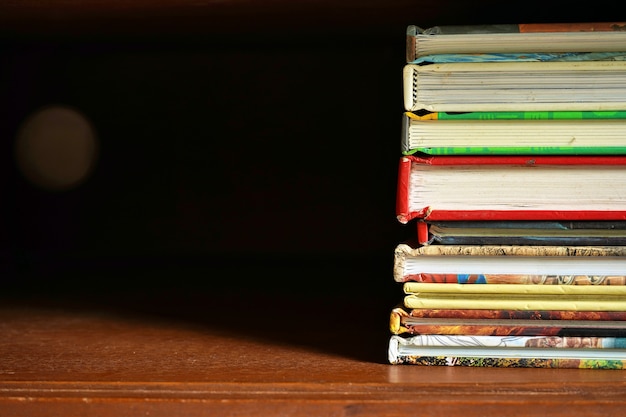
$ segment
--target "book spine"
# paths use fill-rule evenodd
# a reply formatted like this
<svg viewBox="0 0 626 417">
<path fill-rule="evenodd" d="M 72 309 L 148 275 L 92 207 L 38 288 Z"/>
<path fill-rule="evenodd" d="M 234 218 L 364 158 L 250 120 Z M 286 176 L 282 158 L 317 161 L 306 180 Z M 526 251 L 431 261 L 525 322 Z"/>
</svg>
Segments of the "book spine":
<svg viewBox="0 0 626 417">
<path fill-rule="evenodd" d="M 409 189 L 412 160 L 404 157 L 400 159 L 398 171 L 398 181 L 396 197 L 396 215 L 399 222 L 405 224 L 415 216 L 409 210 Z"/>
<path fill-rule="evenodd" d="M 431 240 L 429 231 L 429 227 L 427 223 L 421 220 L 416 222 L 417 236 L 417 238 L 418 244 L 423 245 L 430 244 Z"/>
</svg>

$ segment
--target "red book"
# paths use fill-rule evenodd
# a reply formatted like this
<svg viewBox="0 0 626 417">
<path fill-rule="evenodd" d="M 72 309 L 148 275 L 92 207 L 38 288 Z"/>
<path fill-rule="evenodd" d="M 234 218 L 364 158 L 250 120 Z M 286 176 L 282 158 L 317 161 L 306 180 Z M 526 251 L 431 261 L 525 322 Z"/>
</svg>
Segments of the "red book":
<svg viewBox="0 0 626 417">
<path fill-rule="evenodd" d="M 401 157 L 399 165 L 396 210 L 397 219 L 404 224 L 416 218 L 426 221 L 465 220 L 626 220 L 626 156 L 621 155 L 531 156 L 461 156 L 435 155 L 423 156 L 411 155 Z"/>
</svg>

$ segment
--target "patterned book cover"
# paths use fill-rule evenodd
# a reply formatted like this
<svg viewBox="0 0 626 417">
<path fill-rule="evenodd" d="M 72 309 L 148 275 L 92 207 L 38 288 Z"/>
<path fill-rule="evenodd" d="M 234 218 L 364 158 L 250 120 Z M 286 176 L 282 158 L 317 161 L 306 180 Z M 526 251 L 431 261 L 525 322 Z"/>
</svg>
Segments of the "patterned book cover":
<svg viewBox="0 0 626 417">
<path fill-rule="evenodd" d="M 426 317 L 418 317 L 410 315 L 413 310 L 407 310 L 401 307 L 393 308 L 390 314 L 389 328 L 392 334 L 416 335 L 441 335 L 502 336 L 506 337 L 519 336 L 541 336 L 582 337 L 586 336 L 599 337 L 626 337 L 626 320 L 593 320 L 522 318 L 513 319 L 509 318 L 482 318 Z"/>
<path fill-rule="evenodd" d="M 388 356 L 389 363 L 397 365 L 447 366 L 490 367 L 551 368 L 613 369 L 615 370 L 624 369 L 626 362 L 626 349 L 616 348 L 592 348 L 538 347 L 446 346 L 423 346 L 416 340 L 392 334 L 389 341 Z"/>
<path fill-rule="evenodd" d="M 625 285 L 626 275 L 620 272 L 626 270 L 626 246 L 572 246 L 520 245 L 435 245 L 417 246 L 401 243 L 395 247 L 393 271 L 395 281 L 400 282 L 465 283 L 520 284 L 566 284 Z M 598 273 L 612 271 L 608 269 L 596 269 L 595 265 L 601 265 L 604 258 L 608 266 L 613 264 L 613 273 Z M 518 269 L 524 268 L 525 273 L 504 273 L 514 267 Z"/>
</svg>

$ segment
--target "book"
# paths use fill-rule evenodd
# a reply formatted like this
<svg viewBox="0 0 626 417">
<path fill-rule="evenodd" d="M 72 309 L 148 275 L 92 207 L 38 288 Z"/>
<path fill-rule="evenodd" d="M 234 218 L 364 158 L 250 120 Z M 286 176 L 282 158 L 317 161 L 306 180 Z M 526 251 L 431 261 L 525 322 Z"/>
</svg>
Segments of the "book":
<svg viewBox="0 0 626 417">
<path fill-rule="evenodd" d="M 563 285 L 567 284 L 581 286 L 624 286 L 626 282 L 626 246 L 550 246 L 528 245 L 440 245 L 412 246 L 407 243 L 400 243 L 394 248 L 393 275 L 395 282 L 408 283 L 497 284 Z"/>
<path fill-rule="evenodd" d="M 613 336 L 618 335 L 622 336 L 626 325 L 626 311 L 593 311 L 563 310 L 518 310 L 504 309 L 500 310 L 488 309 L 440 309 L 418 308 L 408 309 L 401 305 L 392 309 L 389 318 L 389 328 L 392 334 L 413 333 L 436 334 L 498 334 L 502 335 L 511 334 L 561 334 L 565 331 L 571 335 L 586 333 L 590 330 L 597 333 L 603 332 Z"/>
<path fill-rule="evenodd" d="M 585 348 L 608 349 L 626 349 L 626 337 L 612 336 L 569 336 L 547 335 L 476 335 L 454 334 L 422 334 L 413 336 L 404 335 L 411 338 L 411 343 L 416 346 L 429 346 L 433 347 L 437 346 L 478 347 L 498 347 L 509 348 L 513 347 L 522 348 L 528 347 L 533 348 Z"/>
<path fill-rule="evenodd" d="M 626 52 L 566 52 L 552 53 L 526 52 L 524 53 L 481 53 L 473 54 L 461 53 L 437 54 L 421 56 L 411 61 L 411 64 L 446 63 L 459 62 L 481 62 L 512 61 L 521 62 L 525 61 L 529 62 L 570 61 L 596 61 L 605 60 L 622 61 L 626 59 Z"/>
<path fill-rule="evenodd" d="M 620 221 L 457 221 L 427 222 L 419 220 L 416 222 L 417 230 L 416 237 L 417 243 L 422 245 L 435 244 L 460 245 L 498 245 L 502 244 L 515 245 L 591 245 L 626 245 L 626 222 Z"/>
<path fill-rule="evenodd" d="M 620 191 L 626 189 L 626 155 L 468 155 L 420 155 L 404 155 L 399 159 L 396 199 L 396 217 L 402 224 L 416 218 L 426 221 L 478 220 L 626 220 L 626 196 Z"/>
<path fill-rule="evenodd" d="M 537 62 L 533 61 L 432 63 L 424 65 L 416 64 L 406 64 L 403 69 L 403 93 L 405 110 L 410 111 L 424 110 L 434 112 L 495 111 L 593 111 L 622 110 L 626 108 L 626 61 L 602 60 L 592 61 Z"/>
<path fill-rule="evenodd" d="M 430 113 L 422 116 L 411 112 L 404 112 L 401 135 L 401 151 L 405 156 L 418 152 L 434 155 L 457 155 L 544 154 L 626 154 L 626 117 L 626 112 L 527 112 L 535 117 L 530 117 L 521 112 L 487 112 L 454 114 L 446 113 Z M 508 113 L 512 118 L 507 118 L 497 113 Z"/>
<path fill-rule="evenodd" d="M 626 362 L 626 349 L 617 347 L 613 348 L 600 348 L 594 347 L 578 348 L 556 347 L 541 347 L 461 346 L 437 346 L 423 345 L 420 336 L 404 337 L 400 335 L 390 335 L 388 354 L 389 363 L 394 365 L 407 364 L 429 366 L 457 366 L 490 367 L 560 368 L 607 369 L 624 369 Z"/>
<path fill-rule="evenodd" d="M 498 284 L 480 285 L 472 285 L 448 283 L 414 283 L 406 282 L 404 286 L 405 294 L 403 305 L 407 308 L 442 308 L 503 309 L 534 310 L 563 310 L 616 311 L 626 310 L 626 286 L 594 285 L 579 286 L 575 285 Z M 420 291 L 407 285 L 414 284 L 423 287 Z M 494 287 L 508 287 L 506 289 Z"/>
<path fill-rule="evenodd" d="M 594 51 L 626 51 L 626 22 L 592 22 L 558 23 L 550 23 L 502 24 L 470 25 L 445 25 L 423 28 L 416 25 L 408 25 L 406 32 L 406 61 L 411 62 L 420 56 L 447 53 L 459 53 L 472 54 L 488 52 L 501 53 L 528 52 L 532 51 L 543 52 Z"/>
<path fill-rule="evenodd" d="M 515 320 L 550 320 L 554 321 L 558 320 L 583 321 L 619 321 L 626 320 L 626 311 L 577 311 L 555 310 L 523 310 L 501 309 L 427 309 L 423 308 L 415 309 L 405 309 L 402 307 L 397 307 L 391 311 L 397 313 L 396 317 L 405 316 L 415 318 L 435 318 L 470 319 L 483 319 L 496 320 L 500 319 Z"/>
<path fill-rule="evenodd" d="M 585 336 L 606 337 L 626 337 L 626 320 L 569 320 L 563 319 L 559 320 L 547 319 L 514 319 L 439 317 L 416 317 L 402 307 L 395 307 L 391 312 L 389 319 L 389 329 L 392 334 L 425 335 L 473 335 L 496 336 L 554 336 L 581 337 Z"/>
</svg>

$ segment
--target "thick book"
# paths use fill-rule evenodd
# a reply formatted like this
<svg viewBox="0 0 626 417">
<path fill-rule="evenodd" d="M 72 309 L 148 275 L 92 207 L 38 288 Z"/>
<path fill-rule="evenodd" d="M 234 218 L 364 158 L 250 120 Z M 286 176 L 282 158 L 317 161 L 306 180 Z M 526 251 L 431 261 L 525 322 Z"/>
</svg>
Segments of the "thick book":
<svg viewBox="0 0 626 417">
<path fill-rule="evenodd" d="M 420 336 L 404 337 L 400 335 L 391 335 L 389 340 L 388 357 L 389 363 L 398 365 L 405 364 L 429 366 L 456 366 L 489 367 L 558 368 L 611 369 L 624 369 L 626 362 L 626 348 L 619 347 L 609 348 L 588 347 L 582 348 L 554 347 L 535 347 L 527 346 L 523 347 L 481 346 L 440 346 L 424 345 Z"/>
<path fill-rule="evenodd" d="M 422 335 L 472 335 L 495 336 L 547 336 L 572 337 L 626 337 L 626 320 L 620 320 L 568 319 L 544 319 L 530 318 L 522 319 L 500 318 L 430 317 L 417 317 L 410 313 L 415 310 L 408 310 L 402 307 L 395 307 L 390 314 L 389 326 L 391 334 Z M 596 314 L 597 317 L 608 317 L 608 311 L 606 316 Z M 616 312 L 615 317 L 620 317 L 618 313 L 624 312 Z M 574 338 L 571 343 L 575 343 Z"/>
<path fill-rule="evenodd" d="M 397 218 L 402 224 L 416 218 L 426 221 L 481 220 L 626 220 L 626 195 L 621 191 L 626 189 L 626 155 L 472 155 L 468 156 L 452 155 L 420 155 L 404 155 L 399 159 L 396 210 Z"/>
<path fill-rule="evenodd" d="M 432 63 L 424 65 L 416 64 L 406 64 L 403 69 L 403 86 L 404 106 L 407 111 L 457 112 L 472 111 L 595 111 L 622 110 L 626 108 L 626 60 L 540 62 L 534 61 Z"/>
<path fill-rule="evenodd" d="M 435 244 L 452 245 L 563 245 L 567 246 L 604 245 L 626 245 L 626 222 L 622 221 L 456 221 L 426 222 L 419 219 L 416 223 L 417 234 L 417 243 L 423 245 Z"/>
<path fill-rule="evenodd" d="M 468 308 L 538 310 L 560 310 L 619 311 L 626 310 L 626 285 L 547 285 L 525 284 L 501 284 L 473 285 L 449 283 L 438 283 L 404 282 L 403 287 L 405 294 L 403 306 L 407 308 Z"/>
<path fill-rule="evenodd" d="M 448 53 L 458 53 L 473 54 L 489 52 L 494 53 L 521 53 L 533 51 L 542 52 L 566 52 L 585 51 L 589 52 L 626 51 L 626 22 L 580 22 L 558 23 L 501 24 L 471 25 L 445 25 L 422 28 L 416 25 L 407 25 L 406 36 L 406 61 L 411 62 L 420 56 Z"/>
<path fill-rule="evenodd" d="M 518 112 L 519 117 L 513 112 L 491 112 L 465 113 L 453 115 L 449 113 L 432 113 L 421 115 L 406 111 L 403 116 L 401 143 L 401 150 L 404 155 L 410 155 L 418 152 L 434 155 L 464 155 L 539 154 L 626 154 L 626 117 L 626 112 L 528 112 L 537 117 L 530 117 Z M 507 118 L 497 113 L 508 113 L 512 118 Z"/>
</svg>

